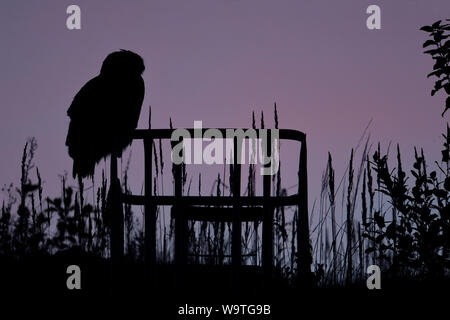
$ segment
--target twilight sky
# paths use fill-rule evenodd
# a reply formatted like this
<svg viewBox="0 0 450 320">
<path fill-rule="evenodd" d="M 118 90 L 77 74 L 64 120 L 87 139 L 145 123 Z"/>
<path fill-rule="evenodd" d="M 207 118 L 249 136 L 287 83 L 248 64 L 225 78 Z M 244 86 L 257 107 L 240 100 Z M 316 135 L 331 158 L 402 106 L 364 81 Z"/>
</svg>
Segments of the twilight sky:
<svg viewBox="0 0 450 320">
<path fill-rule="evenodd" d="M 146 127 L 149 103 L 153 108 L 153 128 L 168 127 L 168 120 L 171 116 L 176 127 L 192 127 L 194 120 L 202 120 L 205 127 L 248 127 L 251 123 L 251 111 L 264 111 L 268 124 L 272 125 L 273 102 L 277 101 L 281 127 L 300 130 L 308 134 L 310 197 L 316 198 L 321 172 L 325 167 L 328 150 L 334 155 L 338 178 L 342 175 L 352 147 L 356 144 L 367 123 L 372 119 L 371 133 L 372 142 L 400 143 L 403 151 L 411 156 L 413 146 L 423 147 L 429 158 L 438 159 L 445 122 L 440 116 L 444 101 L 443 96 L 429 97 L 433 82 L 425 77 L 432 67 L 432 59 L 423 53 L 422 45 L 427 35 L 418 29 L 439 19 L 450 18 L 450 0 L 401 0 L 391 1 L 370 0 L 206 0 L 96 1 L 46 1 L 2 0 L 0 4 L 0 92 L 1 102 L 0 125 L 0 183 L 18 182 L 21 152 L 27 137 L 36 136 L 39 146 L 35 159 L 50 195 L 57 195 L 59 188 L 58 174 L 71 170 L 71 162 L 64 144 L 68 125 L 66 111 L 76 93 L 85 82 L 99 73 L 101 63 L 108 53 L 124 47 L 143 56 L 147 68 L 144 74 L 146 93 L 139 127 Z M 382 30 L 371 31 L 366 28 L 366 8 L 371 4 L 380 5 L 382 15 Z M 66 30 L 66 7 L 74 3 L 81 7 L 82 30 Z M 141 176 L 138 172 L 134 177 L 139 188 Z"/>
</svg>

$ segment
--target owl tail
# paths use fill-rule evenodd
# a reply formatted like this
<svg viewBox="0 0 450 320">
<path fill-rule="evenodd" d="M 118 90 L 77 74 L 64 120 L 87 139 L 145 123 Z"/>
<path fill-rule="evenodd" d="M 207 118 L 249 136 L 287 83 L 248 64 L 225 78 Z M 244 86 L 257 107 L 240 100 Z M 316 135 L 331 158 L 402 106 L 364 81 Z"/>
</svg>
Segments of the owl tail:
<svg viewBox="0 0 450 320">
<path fill-rule="evenodd" d="M 93 177 L 95 170 L 95 162 L 86 161 L 74 160 L 73 165 L 72 175 L 74 179 L 78 176 L 79 178 L 92 177 Z"/>
</svg>

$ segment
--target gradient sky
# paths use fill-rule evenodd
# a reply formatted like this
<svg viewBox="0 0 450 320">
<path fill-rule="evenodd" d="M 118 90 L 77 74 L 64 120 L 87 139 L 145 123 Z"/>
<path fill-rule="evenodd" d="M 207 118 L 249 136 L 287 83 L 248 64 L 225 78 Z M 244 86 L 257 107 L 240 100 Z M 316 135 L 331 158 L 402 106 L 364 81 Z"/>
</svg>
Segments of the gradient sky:
<svg viewBox="0 0 450 320">
<path fill-rule="evenodd" d="M 439 19 L 450 18 L 450 0 L 402 0 L 389 1 L 339 0 L 221 0 L 83 1 L 1 0 L 0 5 L 0 90 L 1 104 L 0 125 L 0 183 L 19 182 L 21 152 L 27 137 L 36 136 L 39 146 L 36 157 L 48 193 L 56 195 L 59 187 L 58 174 L 71 170 L 71 162 L 64 144 L 68 125 L 66 111 L 76 93 L 85 82 L 99 73 L 101 63 L 108 53 L 123 48 L 137 52 L 144 58 L 147 68 L 144 74 L 146 93 L 139 127 L 145 127 L 148 115 L 148 104 L 153 106 L 153 128 L 167 127 L 171 116 L 176 127 L 193 127 L 193 120 L 202 120 L 205 127 L 248 127 L 251 123 L 251 111 L 264 111 L 268 123 L 272 124 L 273 101 L 278 104 L 281 127 L 300 130 L 308 134 L 310 191 L 316 195 L 321 173 L 325 166 L 328 150 L 334 154 L 338 176 L 342 175 L 352 147 L 356 144 L 367 123 L 372 119 L 371 132 L 372 141 L 387 145 L 390 141 L 400 144 L 404 153 L 412 154 L 413 146 L 423 147 L 430 158 L 438 159 L 445 122 L 440 116 L 444 102 L 444 96 L 429 97 L 434 81 L 425 77 L 432 67 L 432 59 L 423 53 L 422 45 L 427 35 L 418 29 Z M 366 7 L 371 4 L 380 5 L 382 14 L 382 30 L 371 31 L 366 28 Z M 81 6 L 82 30 L 66 30 L 66 7 L 73 3 Z"/>
</svg>

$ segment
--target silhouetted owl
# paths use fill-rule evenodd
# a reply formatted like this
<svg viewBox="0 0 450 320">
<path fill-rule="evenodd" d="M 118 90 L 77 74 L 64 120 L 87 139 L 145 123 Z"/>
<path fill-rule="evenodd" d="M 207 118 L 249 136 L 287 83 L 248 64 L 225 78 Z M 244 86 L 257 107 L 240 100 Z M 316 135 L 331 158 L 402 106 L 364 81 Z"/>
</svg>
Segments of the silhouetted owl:
<svg viewBox="0 0 450 320">
<path fill-rule="evenodd" d="M 69 154 L 73 161 L 73 177 L 79 176 L 81 178 L 89 176 L 93 176 L 96 163 L 113 152 L 115 147 L 118 155 L 131 143 L 133 132 L 137 126 L 145 91 L 144 82 L 141 75 L 145 69 L 143 60 L 138 54 L 125 50 L 121 50 L 108 55 L 102 65 L 99 75 L 88 81 L 75 96 L 67 112 L 70 122 L 66 142 Z"/>
</svg>

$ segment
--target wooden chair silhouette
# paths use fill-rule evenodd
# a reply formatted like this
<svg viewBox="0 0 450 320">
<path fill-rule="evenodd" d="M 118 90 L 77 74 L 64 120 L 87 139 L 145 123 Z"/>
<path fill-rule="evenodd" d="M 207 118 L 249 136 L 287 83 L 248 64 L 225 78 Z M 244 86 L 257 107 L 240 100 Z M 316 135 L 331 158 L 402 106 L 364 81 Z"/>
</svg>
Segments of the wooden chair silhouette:
<svg viewBox="0 0 450 320">
<path fill-rule="evenodd" d="M 145 163 L 145 195 L 120 194 L 120 183 L 117 173 L 117 156 L 111 156 L 111 190 L 114 190 L 112 205 L 114 205 L 111 232 L 111 259 L 113 264 L 120 263 L 124 250 L 122 203 L 144 206 L 144 220 L 145 238 L 144 261 L 147 278 L 150 284 L 155 281 L 156 265 L 156 214 L 158 206 L 171 206 L 171 212 L 175 222 L 175 263 L 178 277 L 177 281 L 182 282 L 183 274 L 188 258 L 188 240 L 187 231 L 188 221 L 220 221 L 232 223 L 231 248 L 231 261 L 232 271 L 237 281 L 242 259 L 241 228 L 241 223 L 247 221 L 255 221 L 262 222 L 262 267 L 264 275 L 269 278 L 273 270 L 273 222 L 274 208 L 285 206 L 298 206 L 297 233 L 297 244 L 298 257 L 297 264 L 297 277 L 305 287 L 309 283 L 311 259 L 309 236 L 308 213 L 307 170 L 307 158 L 306 135 L 299 131 L 287 129 L 279 129 L 279 139 L 295 141 L 301 144 L 299 157 L 298 178 L 298 191 L 295 195 L 283 196 L 271 196 L 271 176 L 266 174 L 263 178 L 263 196 L 241 196 L 241 165 L 236 162 L 237 144 L 236 137 L 233 143 L 235 159 L 232 172 L 232 196 L 186 196 L 182 194 L 182 169 L 180 164 L 173 166 L 174 182 L 175 190 L 172 196 L 153 195 L 152 158 L 152 147 L 155 139 L 166 139 L 170 140 L 174 129 L 140 129 L 135 131 L 134 140 L 143 140 Z M 187 129 L 193 137 L 195 129 Z M 224 137 L 226 129 L 219 129 Z M 209 129 L 203 128 L 203 133 Z"/>
</svg>

